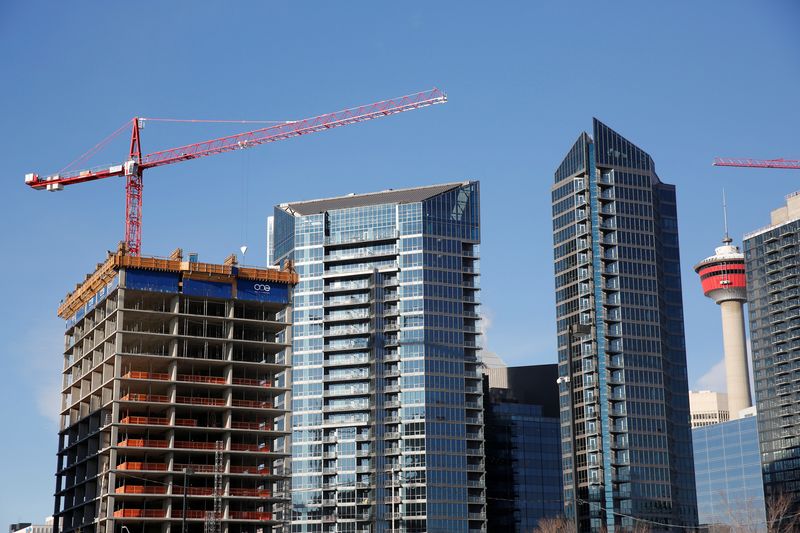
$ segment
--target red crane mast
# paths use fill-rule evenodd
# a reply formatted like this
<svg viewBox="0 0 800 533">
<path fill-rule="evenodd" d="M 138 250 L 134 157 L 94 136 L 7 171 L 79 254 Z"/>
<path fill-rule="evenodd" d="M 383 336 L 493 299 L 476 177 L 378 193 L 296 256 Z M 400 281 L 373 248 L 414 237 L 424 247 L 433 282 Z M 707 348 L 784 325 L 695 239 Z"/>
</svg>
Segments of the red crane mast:
<svg viewBox="0 0 800 533">
<path fill-rule="evenodd" d="M 148 119 L 136 117 L 123 126 L 131 125 L 131 136 L 128 160 L 118 164 L 85 170 L 64 172 L 42 178 L 34 173 L 25 175 L 25 183 L 37 190 L 59 191 L 68 185 L 125 175 L 126 181 L 126 204 L 125 239 L 129 252 L 133 255 L 141 255 L 142 198 L 143 173 L 147 169 L 236 150 L 243 149 L 383 117 L 446 102 L 448 96 L 442 91 L 435 88 L 430 90 L 296 121 L 291 121 L 254 130 L 142 155 L 140 137 L 140 126 Z"/>
<path fill-rule="evenodd" d="M 739 167 L 758 168 L 794 169 L 800 170 L 800 160 L 776 159 L 767 160 L 736 158 L 722 158 L 718 157 L 714 159 L 713 166 Z"/>
</svg>

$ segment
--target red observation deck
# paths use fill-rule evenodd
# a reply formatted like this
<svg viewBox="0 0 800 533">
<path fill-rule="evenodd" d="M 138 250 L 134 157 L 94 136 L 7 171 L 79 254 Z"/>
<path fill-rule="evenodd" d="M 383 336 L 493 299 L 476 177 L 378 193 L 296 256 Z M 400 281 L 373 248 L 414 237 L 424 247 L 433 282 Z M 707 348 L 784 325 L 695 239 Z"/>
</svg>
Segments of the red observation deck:
<svg viewBox="0 0 800 533">
<path fill-rule="evenodd" d="M 694 268 L 700 277 L 704 295 L 714 300 L 718 304 L 730 300 L 746 302 L 746 280 L 744 256 L 736 246 L 731 245 L 731 239 L 727 238 L 723 242 L 723 246 L 717 247 L 714 255 L 705 259 L 697 264 Z"/>
</svg>

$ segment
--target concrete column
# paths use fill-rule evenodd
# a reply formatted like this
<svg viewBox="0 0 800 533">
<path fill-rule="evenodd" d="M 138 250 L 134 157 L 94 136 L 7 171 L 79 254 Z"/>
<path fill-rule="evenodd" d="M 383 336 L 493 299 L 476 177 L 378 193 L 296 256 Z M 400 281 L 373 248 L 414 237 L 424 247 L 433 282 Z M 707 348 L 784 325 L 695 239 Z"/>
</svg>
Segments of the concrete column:
<svg viewBox="0 0 800 533">
<path fill-rule="evenodd" d="M 735 300 L 728 300 L 720 303 L 722 319 L 722 328 L 728 399 L 728 407 L 731 420 L 739 418 L 739 411 L 752 406 L 747 358 L 743 311 L 743 303 Z"/>
</svg>

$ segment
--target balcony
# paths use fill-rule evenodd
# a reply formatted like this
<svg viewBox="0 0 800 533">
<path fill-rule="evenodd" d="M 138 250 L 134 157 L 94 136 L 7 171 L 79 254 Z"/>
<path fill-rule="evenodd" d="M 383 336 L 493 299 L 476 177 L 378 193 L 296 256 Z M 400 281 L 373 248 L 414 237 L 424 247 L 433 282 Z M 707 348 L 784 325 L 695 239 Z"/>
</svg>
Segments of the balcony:
<svg viewBox="0 0 800 533">
<path fill-rule="evenodd" d="M 324 331 L 324 336 L 336 336 L 359 335 L 370 334 L 369 326 L 366 324 L 359 324 L 357 325 L 347 325 L 330 327 Z"/>
<path fill-rule="evenodd" d="M 398 232 L 395 228 L 388 229 L 372 229 L 361 231 L 353 231 L 345 233 L 339 233 L 325 237 L 325 244 L 330 245 L 343 244 L 359 242 L 385 240 L 392 240 L 398 238 Z"/>
<path fill-rule="evenodd" d="M 369 304 L 369 295 L 356 295 L 354 296 L 342 296 L 332 297 L 327 300 L 324 305 L 327 307 L 343 306 L 360 305 Z"/>
<path fill-rule="evenodd" d="M 357 339 L 359 340 L 342 341 L 336 342 L 332 342 L 324 346 L 324 351 L 333 351 L 356 350 L 369 349 L 369 342 L 366 340 Z"/>
</svg>

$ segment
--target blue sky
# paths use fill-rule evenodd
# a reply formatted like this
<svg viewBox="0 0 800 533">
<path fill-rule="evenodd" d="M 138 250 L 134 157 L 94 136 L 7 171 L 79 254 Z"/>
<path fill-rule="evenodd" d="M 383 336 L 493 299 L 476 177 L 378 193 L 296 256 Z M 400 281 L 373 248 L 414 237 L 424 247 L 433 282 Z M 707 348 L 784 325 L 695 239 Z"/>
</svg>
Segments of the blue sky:
<svg viewBox="0 0 800 533">
<path fill-rule="evenodd" d="M 7 301 L 0 326 L 3 374 L 0 452 L 0 525 L 21 520 L 38 522 L 51 513 L 63 323 L 54 314 L 59 301 L 123 236 L 124 187 L 121 178 L 77 186 L 56 195 L 33 191 L 22 185 L 25 172 L 55 172 L 133 116 L 229 119 L 296 119 L 438 86 L 449 92 L 449 104 L 255 149 L 152 170 L 144 179 L 144 253 L 164 256 L 177 246 L 200 253 L 201 259 L 217 262 L 246 242 L 249 264 L 264 262 L 264 219 L 278 202 L 466 179 L 482 180 L 482 279 L 488 346 L 512 365 L 553 362 L 555 345 L 549 190 L 555 167 L 594 115 L 652 154 L 662 180 L 677 184 L 690 384 L 711 387 L 720 375 L 713 369 L 721 359 L 719 310 L 702 296 L 691 265 L 711 253 L 722 235 L 721 189 L 727 189 L 732 236 L 763 226 L 786 194 L 800 188 L 798 171 L 711 168 L 715 155 L 800 158 L 797 135 L 800 76 L 800 7 L 793 1 L 727 2 L 512 2 L 340 3 L 202 2 L 3 2 L 0 6 L 0 117 L 2 293 Z M 205 125 L 149 124 L 142 134 L 145 152 L 212 137 L 233 130 Z M 125 157 L 124 139 L 89 163 L 117 162 Z"/>
</svg>

